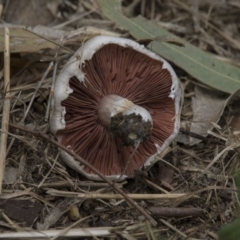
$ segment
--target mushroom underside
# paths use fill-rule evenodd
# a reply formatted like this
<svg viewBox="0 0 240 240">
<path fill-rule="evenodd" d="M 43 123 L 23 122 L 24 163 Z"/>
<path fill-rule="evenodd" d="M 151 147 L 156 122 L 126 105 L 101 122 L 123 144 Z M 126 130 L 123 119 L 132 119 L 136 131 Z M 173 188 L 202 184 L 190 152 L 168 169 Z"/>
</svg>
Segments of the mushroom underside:
<svg viewBox="0 0 240 240">
<path fill-rule="evenodd" d="M 153 155 L 157 152 L 157 145 L 161 146 L 173 133 L 174 129 L 175 103 L 174 99 L 168 97 L 171 91 L 172 81 L 171 74 L 167 69 L 163 69 L 163 62 L 151 58 L 131 48 L 127 48 L 114 44 L 109 44 L 104 46 L 95 53 L 91 59 L 86 61 L 79 70 L 85 73 L 85 81 L 81 82 L 75 77 L 69 78 L 69 85 L 73 92 L 61 103 L 66 109 L 65 119 L 66 125 L 65 129 L 58 130 L 56 135 L 60 142 L 71 149 L 107 176 L 118 175 L 124 174 L 130 177 L 134 175 L 134 170 L 138 169 Z M 140 144 L 131 159 L 129 158 L 134 150 L 134 146 L 124 146 L 120 138 L 115 136 L 110 130 L 99 121 L 99 104 L 104 97 L 112 94 L 125 98 L 133 103 L 146 109 L 150 114 L 152 118 L 152 129 L 150 138 Z M 84 171 L 88 174 L 93 174 L 89 168 L 84 167 Z"/>
</svg>

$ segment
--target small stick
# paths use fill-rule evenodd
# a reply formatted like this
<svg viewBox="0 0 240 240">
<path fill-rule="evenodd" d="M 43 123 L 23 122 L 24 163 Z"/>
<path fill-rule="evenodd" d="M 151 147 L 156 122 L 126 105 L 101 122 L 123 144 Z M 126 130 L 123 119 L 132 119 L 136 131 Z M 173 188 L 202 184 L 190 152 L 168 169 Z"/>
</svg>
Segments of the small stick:
<svg viewBox="0 0 240 240">
<path fill-rule="evenodd" d="M 50 63 L 47 69 L 42 78 L 39 82 L 31 99 L 28 106 L 23 118 L 21 121 L 24 122 L 26 117 L 27 117 L 29 111 L 35 98 L 35 97 L 41 86 L 43 81 L 44 81 L 52 67 L 53 66 L 53 62 L 50 62 Z"/>
<path fill-rule="evenodd" d="M 99 188 L 106 187 L 110 186 L 106 183 L 97 182 L 81 181 L 82 182 L 78 182 L 74 183 L 78 186 L 83 187 L 92 187 Z M 57 182 L 43 183 L 41 187 L 44 188 L 52 188 L 65 187 L 69 187 L 73 185 L 67 181 L 64 180 L 62 181 Z M 124 182 L 118 183 L 115 185 L 119 185 L 117 186 L 121 187 L 128 182 L 126 181 Z M 37 187 L 39 185 L 32 184 L 29 185 Z"/>
<path fill-rule="evenodd" d="M 3 112 L 1 129 L 0 150 L 0 195 L 2 192 L 2 184 L 4 176 L 5 166 L 5 161 L 7 154 L 6 149 L 7 151 L 7 140 L 9 123 L 10 107 L 11 103 L 10 98 L 11 97 L 10 90 L 10 51 L 9 34 L 9 30 L 6 26 L 5 28 L 5 32 L 4 37 L 5 41 L 4 58 L 4 83 L 5 95 L 3 108 Z"/>
<path fill-rule="evenodd" d="M 11 227 L 15 229 L 15 230 L 19 232 L 22 231 L 21 227 L 19 226 L 15 223 L 3 212 L 1 212 L 2 218 L 9 224 L 10 224 Z"/>
<path fill-rule="evenodd" d="M 95 11 L 93 8 L 92 10 L 85 12 L 82 14 L 76 16 L 78 17 L 73 17 L 73 18 L 67 21 L 65 21 L 62 23 L 58 25 L 53 26 L 53 29 L 61 29 L 66 26 L 76 21 L 78 21 L 86 16 L 87 16 L 94 12 Z"/>
<path fill-rule="evenodd" d="M 71 53 L 74 54 L 73 50 L 70 49 L 56 42 L 45 37 L 40 35 L 35 32 L 32 31 L 25 28 L 22 29 L 33 34 L 39 37 L 40 38 L 45 39 L 45 40 L 50 42 L 56 45 L 57 46 L 61 47 L 61 48 L 66 50 Z"/>
<path fill-rule="evenodd" d="M 52 98 L 55 84 L 56 76 L 57 69 L 58 65 L 58 62 L 56 62 L 54 66 L 52 81 L 51 88 L 50 92 L 49 97 L 47 108 L 45 116 L 45 121 L 47 122 L 49 118 L 49 114 L 52 102 Z"/>
<path fill-rule="evenodd" d="M 216 139 L 212 139 L 207 137 L 205 137 L 196 133 L 186 130 L 182 128 L 180 128 L 180 132 L 193 138 L 199 139 L 200 140 L 204 142 L 205 143 L 210 143 L 208 142 L 215 144 L 224 145 L 226 144 L 222 141 Z"/>
<path fill-rule="evenodd" d="M 157 216 L 172 217 L 182 218 L 185 217 L 199 217 L 203 212 L 203 210 L 198 208 L 178 208 L 160 207 L 150 207 L 150 209 L 149 209 L 152 214 Z"/>
<path fill-rule="evenodd" d="M 182 232 L 172 225 L 163 219 L 160 219 L 161 222 L 168 227 L 177 233 L 181 236 L 185 238 L 188 236 Z"/>
<path fill-rule="evenodd" d="M 62 229 L 51 229 L 53 230 L 33 231 L 25 231 L 14 233 L 16 232 L 11 232 L 1 233 L 0 235 L 0 239 L 5 239 L 3 240 L 10 239 L 50 239 L 51 237 L 55 237 L 60 233 L 62 232 Z M 81 237 L 104 236 L 108 236 L 112 234 L 112 232 L 116 229 L 113 227 L 97 227 L 93 228 L 78 228 L 69 230 L 68 232 L 64 234 L 64 239 L 73 237 L 77 237 L 78 240 Z"/>
<path fill-rule="evenodd" d="M 30 133 L 36 136 L 40 137 L 45 140 L 60 148 L 66 152 L 81 163 L 90 169 L 95 173 L 104 181 L 110 185 L 114 190 L 120 194 L 147 219 L 155 226 L 157 225 L 157 222 L 140 206 L 132 199 L 120 188 L 113 182 L 109 179 L 104 176 L 101 172 L 91 165 L 91 164 L 68 148 L 62 145 L 53 139 L 50 138 L 46 135 L 41 132 L 34 131 L 18 125 L 12 124 L 9 125 L 12 127 L 18 129 L 22 131 Z"/>
<path fill-rule="evenodd" d="M 64 191 L 59 191 L 54 189 L 50 189 L 46 192 L 49 194 L 54 196 L 75 198 L 92 199 L 123 199 L 125 198 L 123 195 L 119 194 L 113 194 L 103 193 L 105 194 L 99 193 L 83 193 Z M 143 199 L 149 200 L 160 199 L 168 200 L 175 199 L 177 198 L 186 196 L 188 194 L 128 194 L 126 195 L 132 199 L 142 200 Z"/>
<path fill-rule="evenodd" d="M 227 152 L 236 148 L 240 147 L 240 144 L 232 144 L 222 150 L 221 152 L 217 154 L 215 158 L 210 162 L 206 168 L 205 168 L 203 173 L 206 173 L 218 160 L 219 159 Z"/>
<path fill-rule="evenodd" d="M 140 140 L 138 140 L 134 145 L 134 149 L 127 162 L 124 168 L 124 169 L 119 177 L 120 180 L 124 174 L 125 176 L 125 172 L 128 167 L 128 166 L 136 152 L 137 151 L 140 144 Z"/>
<path fill-rule="evenodd" d="M 166 190 L 162 188 L 156 184 L 152 182 L 146 178 L 144 178 L 144 179 L 148 186 L 149 184 L 150 187 L 154 187 L 153 188 L 165 193 L 165 194 L 169 194 L 170 193 Z"/>
<path fill-rule="evenodd" d="M 50 239 L 51 240 L 55 240 L 59 237 L 61 237 L 65 236 L 67 232 L 68 232 L 80 223 L 83 222 L 88 219 L 92 217 L 91 215 L 80 219 L 69 226 L 63 229 L 57 234 Z M 89 233 L 89 236 L 94 237 L 96 236 L 92 235 L 89 231 L 86 233 Z"/>
<path fill-rule="evenodd" d="M 49 175 L 52 171 L 55 166 L 56 163 L 59 157 L 59 152 L 54 160 L 53 164 L 52 164 L 50 169 L 46 175 L 44 177 L 37 187 L 38 188 L 40 188 L 45 181 L 48 177 Z"/>
</svg>

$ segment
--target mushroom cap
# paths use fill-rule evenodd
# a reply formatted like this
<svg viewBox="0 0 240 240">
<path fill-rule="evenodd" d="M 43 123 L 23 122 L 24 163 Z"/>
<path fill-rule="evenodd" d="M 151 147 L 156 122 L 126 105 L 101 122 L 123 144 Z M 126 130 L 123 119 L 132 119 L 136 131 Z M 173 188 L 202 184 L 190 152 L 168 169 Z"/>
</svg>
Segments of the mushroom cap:
<svg viewBox="0 0 240 240">
<path fill-rule="evenodd" d="M 71 149 L 76 153 L 88 161 L 110 179 L 119 181 L 129 177 L 133 177 L 135 169 L 150 165 L 158 154 L 160 153 L 171 143 L 178 133 L 180 124 L 179 110 L 180 112 L 181 91 L 178 79 L 174 71 L 168 62 L 153 52 L 143 46 L 132 40 L 122 38 L 105 36 L 97 36 L 84 43 L 69 60 L 62 69 L 55 83 L 50 121 L 50 127 L 60 143 Z M 127 99 L 136 104 L 144 108 L 150 113 L 153 123 L 152 134 L 148 142 L 141 143 L 131 159 L 128 158 L 134 150 L 134 146 L 122 146 L 120 140 L 112 136 L 108 129 L 107 129 L 99 123 L 98 110 L 99 104 L 102 98 L 110 94 L 115 94 Z M 89 169 L 78 162 L 71 156 L 61 149 L 60 154 L 67 165 L 92 180 L 101 180 L 98 176 Z"/>
</svg>

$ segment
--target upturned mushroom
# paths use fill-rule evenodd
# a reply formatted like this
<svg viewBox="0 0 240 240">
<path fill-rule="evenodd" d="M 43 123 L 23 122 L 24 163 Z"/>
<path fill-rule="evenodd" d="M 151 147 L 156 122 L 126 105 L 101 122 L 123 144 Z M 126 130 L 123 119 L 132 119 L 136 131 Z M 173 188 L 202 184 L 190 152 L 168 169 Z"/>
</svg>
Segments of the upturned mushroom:
<svg viewBox="0 0 240 240">
<path fill-rule="evenodd" d="M 134 176 L 134 170 L 150 165 L 157 155 L 163 151 L 173 140 L 178 133 L 180 122 L 179 117 L 181 93 L 178 78 L 169 63 L 158 55 L 132 40 L 122 38 L 103 36 L 97 36 L 83 44 L 64 66 L 57 79 L 55 85 L 50 123 L 51 129 L 60 143 L 72 150 L 90 163 L 107 177 L 113 180 L 120 180 Z M 61 156 L 67 165 L 92 180 L 99 180 L 101 179 L 88 168 L 82 165 L 64 151 L 60 150 Z"/>
</svg>

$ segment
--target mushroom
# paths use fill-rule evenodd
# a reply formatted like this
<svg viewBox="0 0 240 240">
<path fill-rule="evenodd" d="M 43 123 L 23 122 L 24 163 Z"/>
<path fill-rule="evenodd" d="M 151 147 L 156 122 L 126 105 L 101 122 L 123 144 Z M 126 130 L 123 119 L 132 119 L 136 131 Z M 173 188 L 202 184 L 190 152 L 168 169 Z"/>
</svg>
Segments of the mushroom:
<svg viewBox="0 0 240 240">
<path fill-rule="evenodd" d="M 181 93 L 178 78 L 169 63 L 158 55 L 132 40 L 122 38 L 105 36 L 97 36 L 84 43 L 69 60 L 60 72 L 55 84 L 50 123 L 51 130 L 60 143 L 72 150 L 90 163 L 110 179 L 118 181 L 134 176 L 134 171 L 152 163 L 156 156 L 160 153 L 171 143 L 178 133 L 180 122 L 179 117 Z M 92 180 L 102 180 L 87 167 L 82 165 L 64 151 L 60 150 L 61 156 L 67 165 Z"/>
</svg>

